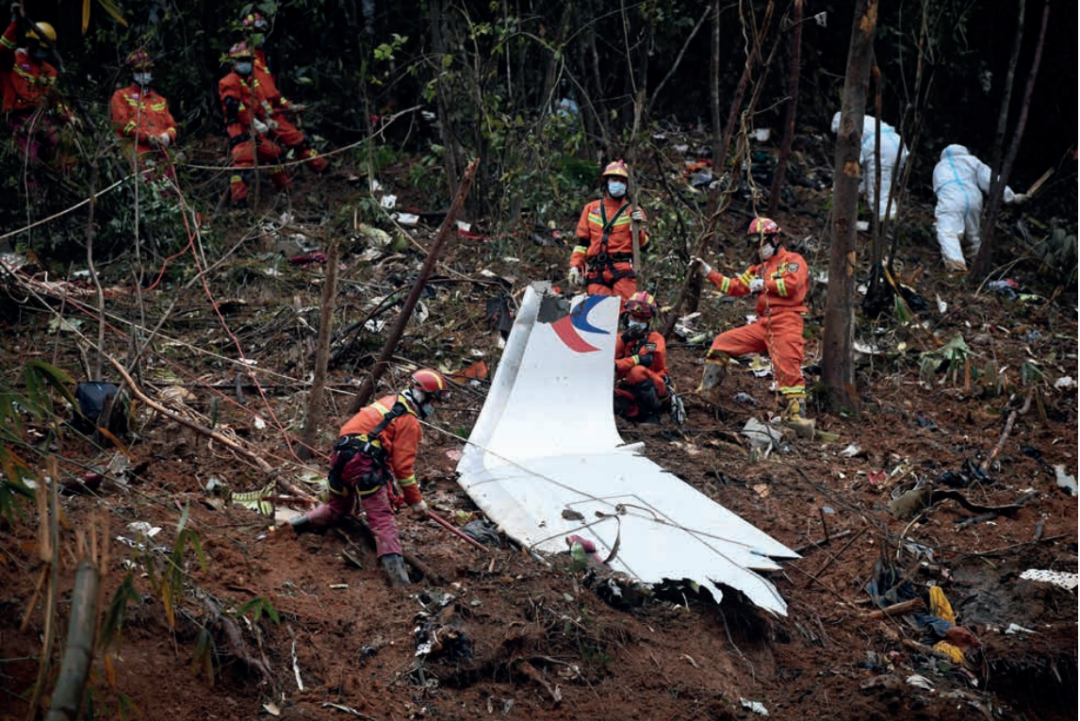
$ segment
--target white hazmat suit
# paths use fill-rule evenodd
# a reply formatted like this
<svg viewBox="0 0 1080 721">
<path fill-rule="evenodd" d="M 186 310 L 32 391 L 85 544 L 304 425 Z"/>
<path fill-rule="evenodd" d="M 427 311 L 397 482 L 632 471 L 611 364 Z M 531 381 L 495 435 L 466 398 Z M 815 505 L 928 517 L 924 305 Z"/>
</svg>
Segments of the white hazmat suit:
<svg viewBox="0 0 1080 721">
<path fill-rule="evenodd" d="M 937 201 L 935 211 L 936 231 L 946 269 L 952 272 L 965 272 L 967 267 L 961 242 L 966 237 L 972 258 L 977 254 L 981 243 L 980 223 L 984 193 L 989 193 L 992 175 L 991 168 L 971 154 L 965 146 L 954 144 L 945 147 L 933 172 L 933 186 Z M 1024 199 L 1006 186 L 1003 195 L 1004 202 L 1009 203 Z"/>
<path fill-rule="evenodd" d="M 881 163 L 877 162 L 875 151 L 875 137 L 877 121 L 873 116 L 865 115 L 862 135 L 860 163 L 863 171 L 860 186 L 860 192 L 868 197 L 871 208 L 875 205 L 873 195 L 877 185 L 877 169 L 881 170 L 881 196 L 876 202 L 879 220 L 885 218 L 888 203 L 890 188 L 901 171 L 908 155 L 908 149 L 903 145 L 897 130 L 887 123 L 881 120 Z M 841 113 L 837 112 L 832 119 L 832 133 L 838 133 L 840 123 Z M 899 198 L 893 197 L 890 218 L 895 218 Z"/>
</svg>

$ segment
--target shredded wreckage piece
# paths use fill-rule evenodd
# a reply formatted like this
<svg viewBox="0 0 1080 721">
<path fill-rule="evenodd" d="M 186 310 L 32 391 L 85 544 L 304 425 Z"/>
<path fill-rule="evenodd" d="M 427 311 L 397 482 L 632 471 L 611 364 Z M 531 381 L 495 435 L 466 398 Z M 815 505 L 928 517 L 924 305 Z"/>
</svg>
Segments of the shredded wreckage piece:
<svg viewBox="0 0 1080 721">
<path fill-rule="evenodd" d="M 754 571 L 779 571 L 777 560 L 799 555 L 643 456 L 640 444 L 626 446 L 617 432 L 613 412 L 613 359 L 620 305 L 618 297 L 576 297 L 568 315 L 564 299 L 547 294 L 548 284 L 537 284 L 527 289 L 485 404 L 457 468 L 460 483 L 474 501 L 506 534 L 532 551 L 565 552 L 570 534 L 589 540 L 611 569 L 648 584 L 688 579 L 710 589 L 719 601 L 724 587 L 737 589 L 756 605 L 777 614 L 786 614 L 786 604 L 774 585 Z"/>
<path fill-rule="evenodd" d="M 1020 576 L 1021 579 L 1048 583 L 1070 590 L 1076 589 L 1078 585 L 1078 573 L 1072 573 L 1049 570 L 1030 569 L 1023 572 Z"/>
</svg>

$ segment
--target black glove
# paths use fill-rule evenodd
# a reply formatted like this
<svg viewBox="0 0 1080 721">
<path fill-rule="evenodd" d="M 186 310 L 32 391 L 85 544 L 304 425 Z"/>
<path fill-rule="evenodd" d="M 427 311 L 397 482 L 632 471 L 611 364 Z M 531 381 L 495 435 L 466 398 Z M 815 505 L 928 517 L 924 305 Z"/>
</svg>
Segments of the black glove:
<svg viewBox="0 0 1080 721">
<path fill-rule="evenodd" d="M 647 353 L 638 355 L 638 364 L 647 368 L 650 368 L 652 365 L 654 360 L 654 356 L 650 353 Z"/>
<path fill-rule="evenodd" d="M 624 344 L 624 346 L 628 346 L 637 339 L 627 331 L 621 334 L 621 339 Z"/>
</svg>

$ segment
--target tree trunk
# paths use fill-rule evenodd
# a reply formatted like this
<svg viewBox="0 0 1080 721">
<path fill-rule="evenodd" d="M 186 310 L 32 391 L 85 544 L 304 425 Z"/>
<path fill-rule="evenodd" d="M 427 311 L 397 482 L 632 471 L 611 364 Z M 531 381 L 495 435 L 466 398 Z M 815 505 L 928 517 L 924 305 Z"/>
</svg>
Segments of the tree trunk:
<svg viewBox="0 0 1080 721">
<path fill-rule="evenodd" d="M 841 118 L 835 159 L 829 283 L 823 339 L 823 379 L 828 391 L 828 403 L 835 411 L 844 408 L 853 410 L 856 406 L 853 349 L 854 339 L 854 287 L 856 264 L 856 226 L 858 202 L 858 189 L 861 172 L 859 162 L 864 112 L 867 96 L 878 7 L 878 0 L 858 0 L 855 11 L 846 71 Z"/>
<path fill-rule="evenodd" d="M 308 402 L 307 414 L 301 436 L 301 445 L 298 450 L 298 457 L 302 460 L 308 460 L 314 455 L 317 444 L 316 434 L 324 416 L 324 395 L 333 321 L 333 315 L 336 304 L 338 252 L 339 245 L 336 239 L 331 241 L 327 260 L 321 304 L 320 326 L 318 331 L 314 375 Z"/>
<path fill-rule="evenodd" d="M 460 161 L 458 157 L 458 137 L 453 119 L 453 99 L 448 82 L 436 81 L 436 96 L 440 137 L 443 148 L 444 169 L 446 173 L 450 197 L 456 196 L 456 185 L 460 167 Z M 449 43 L 446 34 L 445 18 L 447 0 L 436 0 L 429 5 L 430 17 L 430 27 L 435 60 L 438 66 L 436 73 L 442 72 L 442 58 L 448 54 Z"/>
<path fill-rule="evenodd" d="M 786 181 L 786 174 L 794 136 L 798 104 L 803 9 L 805 0 L 795 0 L 792 37 L 792 51 L 788 85 L 789 97 L 783 136 L 770 194 L 768 213 L 770 217 L 774 217 L 779 209 L 780 197 Z"/>
<path fill-rule="evenodd" d="M 972 285 L 978 285 L 990 272 L 993 266 L 993 256 L 995 241 L 995 226 L 1003 195 L 1025 128 L 1031 100 L 1044 46 L 1050 8 L 1049 0 L 1045 0 L 1039 35 L 1027 81 L 1017 126 L 999 177 L 995 179 L 991 187 L 990 201 L 982 227 L 983 233 L 983 241 L 969 278 Z"/>
</svg>

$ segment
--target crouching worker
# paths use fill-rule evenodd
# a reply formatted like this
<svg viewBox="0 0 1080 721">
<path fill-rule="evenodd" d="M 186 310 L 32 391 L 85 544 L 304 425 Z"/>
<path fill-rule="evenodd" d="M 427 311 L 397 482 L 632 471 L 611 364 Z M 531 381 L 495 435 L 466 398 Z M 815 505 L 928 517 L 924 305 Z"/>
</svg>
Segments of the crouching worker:
<svg viewBox="0 0 1080 721">
<path fill-rule="evenodd" d="M 650 329 L 652 321 L 657 315 L 658 311 L 654 298 L 648 292 L 640 291 L 631 295 L 625 304 L 627 330 L 616 340 L 615 381 L 615 414 L 636 422 L 653 420 L 662 413 L 669 398 L 666 382 L 666 345 L 662 334 Z"/>
<path fill-rule="evenodd" d="M 808 283 L 808 266 L 802 256 L 783 247 L 778 224 L 767 218 L 755 218 L 747 230 L 747 240 L 760 261 L 735 278 L 726 277 L 696 256 L 691 263 L 691 273 L 699 269 L 725 294 L 732 296 L 757 295 L 756 311 L 757 319 L 754 323 L 718 334 L 706 356 L 702 383 L 698 390 L 715 406 L 719 395 L 719 388 L 727 373 L 727 367 L 732 358 L 752 353 L 766 353 L 773 362 L 779 391 L 787 403 L 783 419 L 802 437 L 814 437 L 814 423 L 806 417 L 806 394 L 801 368 L 804 357 L 803 315 L 807 310 L 804 304 Z"/>
<path fill-rule="evenodd" d="M 449 394 L 447 381 L 439 372 L 431 369 L 421 369 L 411 375 L 409 387 L 399 394 L 387 396 L 361 410 L 342 427 L 330 460 L 328 501 L 312 511 L 291 520 L 295 532 L 319 532 L 350 516 L 358 496 L 375 539 L 377 554 L 393 586 L 404 586 L 410 582 L 404 562 L 388 485 L 395 480 L 403 492 L 405 501 L 417 519 L 426 519 L 429 510 L 416 481 L 414 466 L 418 449 L 423 436 L 420 420 L 432 416 L 435 403 L 445 401 Z"/>
</svg>

